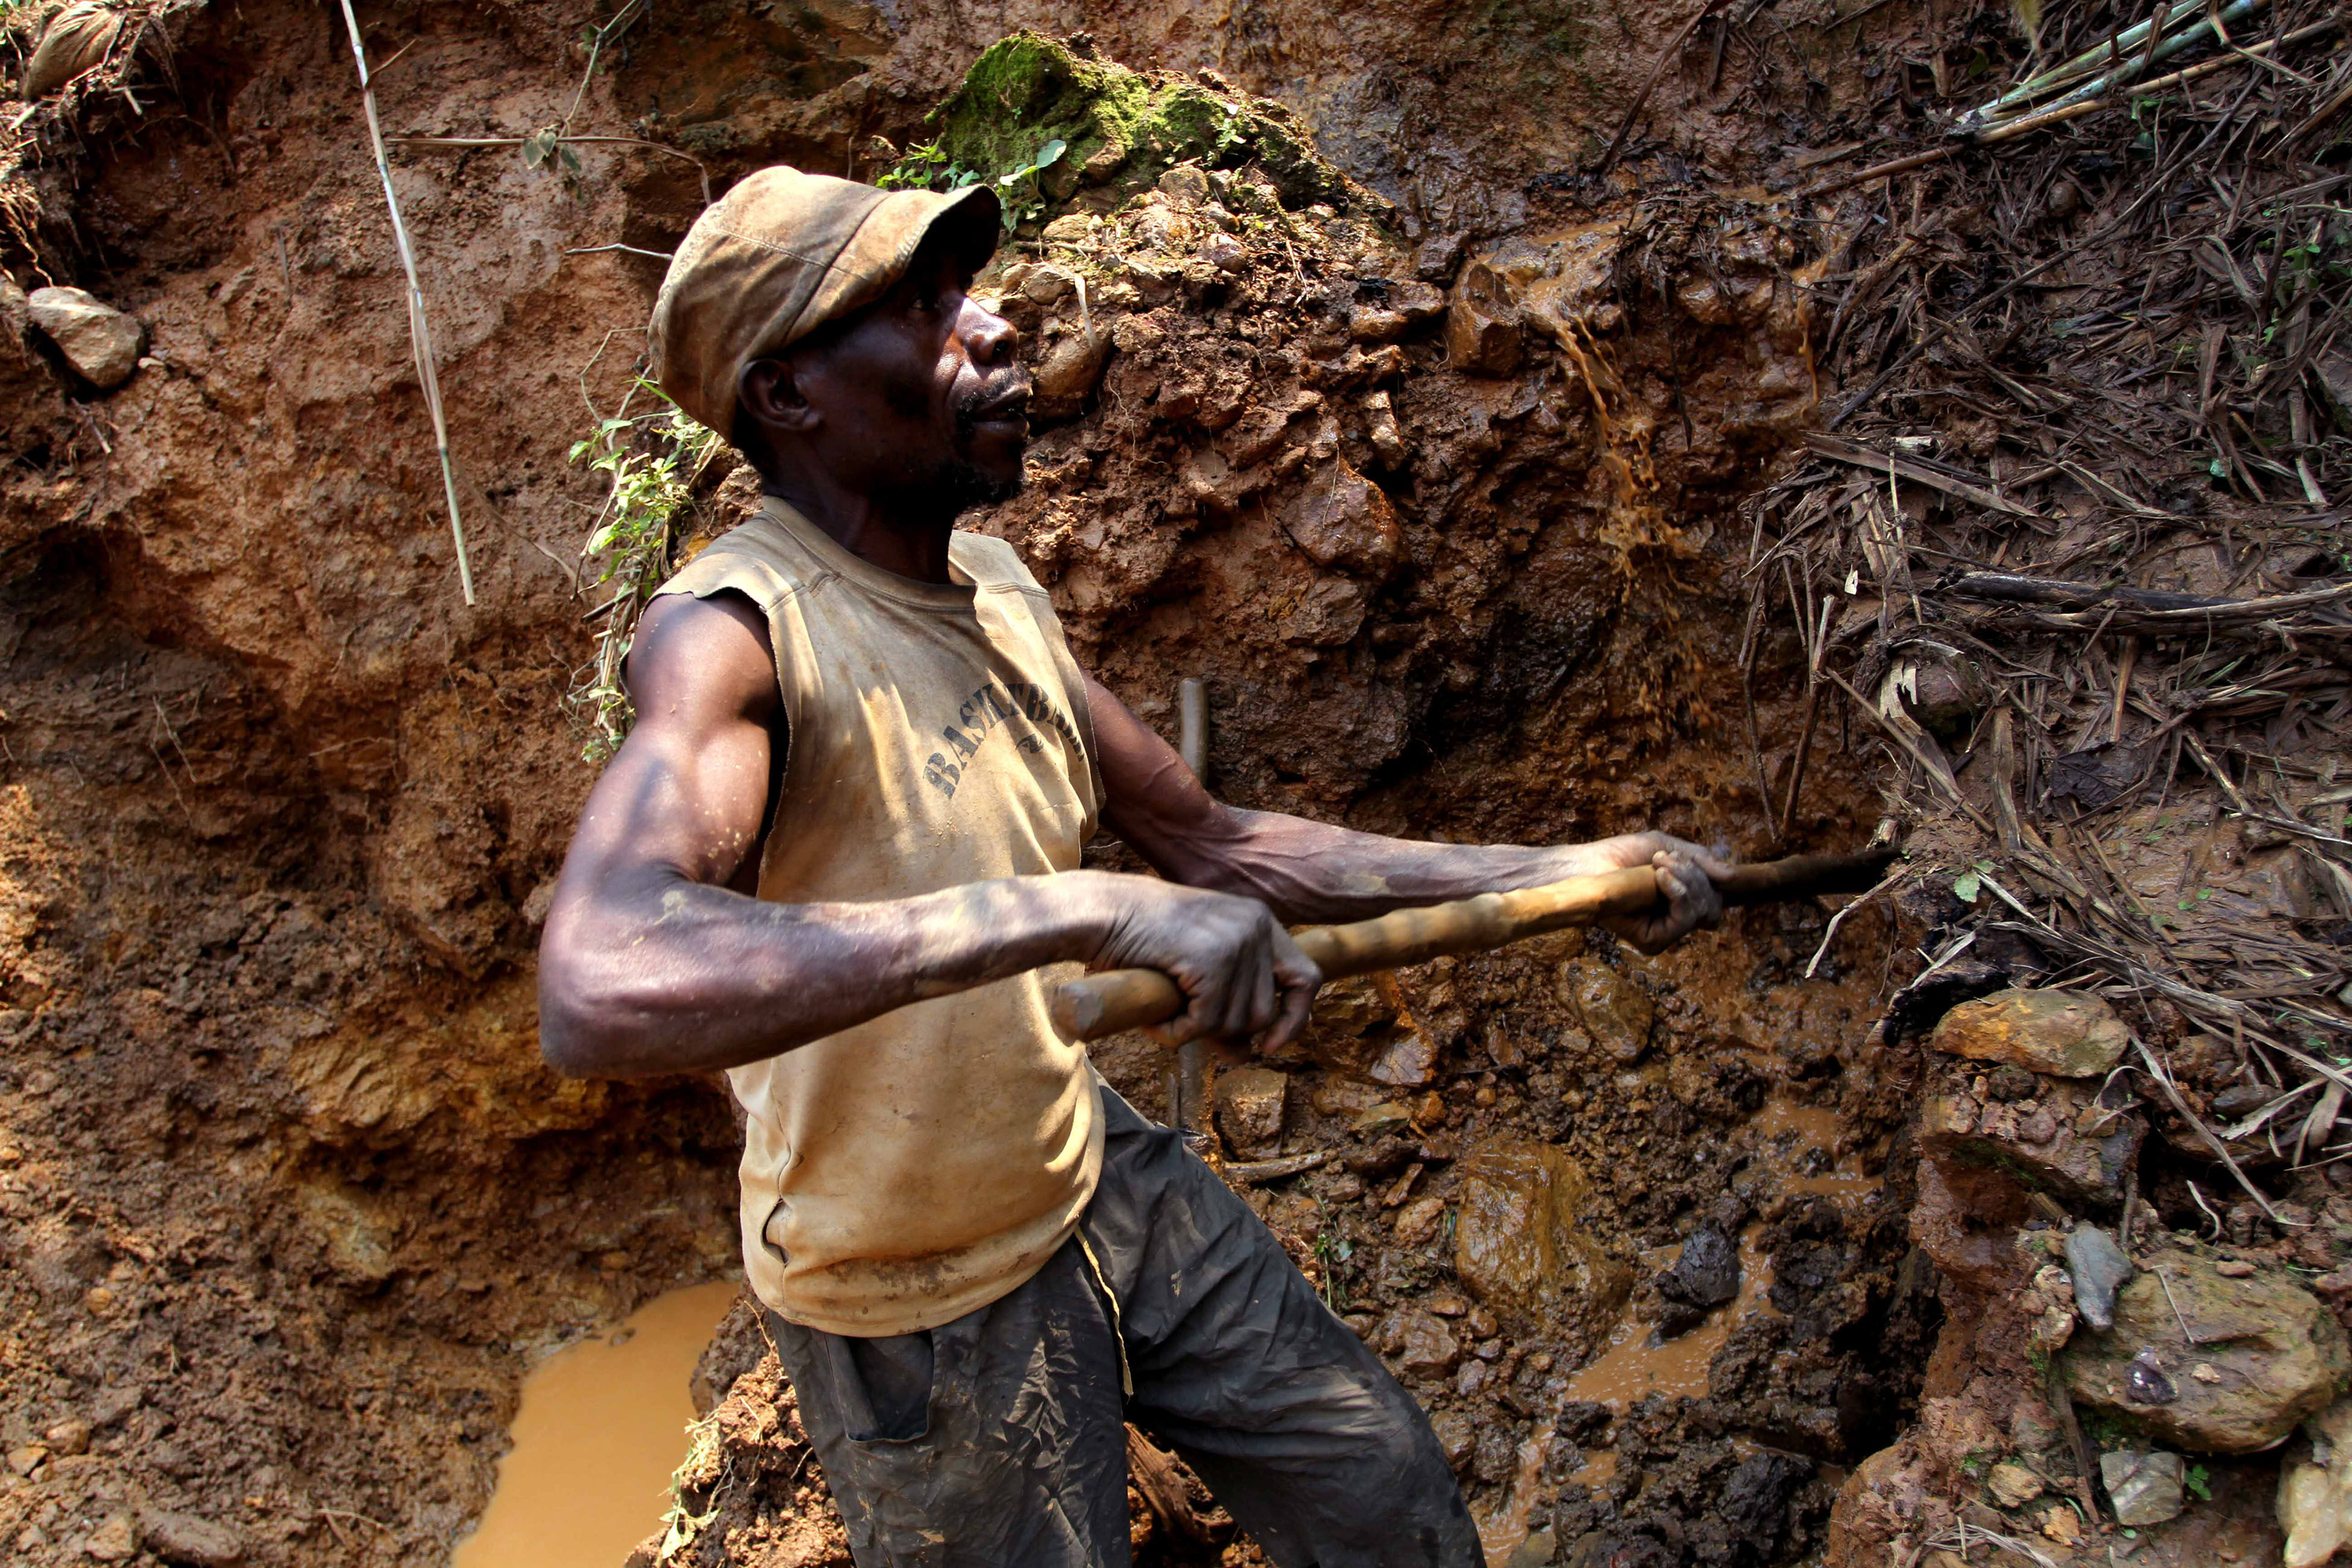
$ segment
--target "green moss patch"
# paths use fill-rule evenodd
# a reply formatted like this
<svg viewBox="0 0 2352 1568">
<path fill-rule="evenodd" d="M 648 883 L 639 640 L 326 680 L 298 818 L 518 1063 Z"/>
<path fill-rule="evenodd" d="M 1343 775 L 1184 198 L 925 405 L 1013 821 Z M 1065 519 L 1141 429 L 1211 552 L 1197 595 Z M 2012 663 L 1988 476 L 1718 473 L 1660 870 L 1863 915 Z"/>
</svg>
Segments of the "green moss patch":
<svg viewBox="0 0 2352 1568">
<path fill-rule="evenodd" d="M 1297 208 L 1319 201 L 1344 207 L 1351 195 L 1347 179 L 1317 155 L 1305 134 L 1281 106 L 1220 90 L 1184 76 L 1137 72 L 1093 56 L 1089 48 L 1025 31 L 996 42 L 976 60 L 958 90 L 927 117 L 934 138 L 911 149 L 879 182 L 887 185 L 946 189 L 986 180 L 999 184 L 1012 218 L 1036 218 L 1071 196 L 1081 182 L 1136 189 L 1148 185 L 1170 166 L 1190 162 L 1210 168 L 1235 168 L 1255 160 L 1271 175 L 1286 205 Z"/>
</svg>

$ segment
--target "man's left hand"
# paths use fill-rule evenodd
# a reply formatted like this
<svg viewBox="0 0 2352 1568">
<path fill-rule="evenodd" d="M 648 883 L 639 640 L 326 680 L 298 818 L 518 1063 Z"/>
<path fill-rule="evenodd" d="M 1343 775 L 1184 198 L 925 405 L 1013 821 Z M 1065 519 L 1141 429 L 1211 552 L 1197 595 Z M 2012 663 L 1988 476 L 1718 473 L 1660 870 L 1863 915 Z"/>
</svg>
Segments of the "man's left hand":
<svg viewBox="0 0 2352 1568">
<path fill-rule="evenodd" d="M 1550 880 L 1645 866 L 1653 867 L 1668 902 L 1664 908 L 1605 922 L 1610 929 L 1648 953 L 1660 952 L 1696 929 L 1716 929 L 1721 925 L 1725 905 L 1716 881 L 1729 875 L 1729 864 L 1696 844 L 1660 833 L 1649 832 L 1618 837 L 1558 850 L 1559 868 L 1550 874 Z"/>
</svg>

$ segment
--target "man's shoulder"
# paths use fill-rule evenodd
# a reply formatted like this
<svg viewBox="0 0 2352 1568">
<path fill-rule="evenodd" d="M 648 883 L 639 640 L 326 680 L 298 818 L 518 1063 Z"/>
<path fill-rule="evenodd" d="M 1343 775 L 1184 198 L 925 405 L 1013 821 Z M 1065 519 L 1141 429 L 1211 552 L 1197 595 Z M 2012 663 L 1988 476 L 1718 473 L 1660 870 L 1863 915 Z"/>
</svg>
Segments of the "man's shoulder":
<svg viewBox="0 0 2352 1568">
<path fill-rule="evenodd" d="M 699 599 L 725 592 L 739 594 L 769 612 L 783 600 L 810 586 L 806 564 L 792 548 L 789 537 L 764 515 L 756 514 L 705 545 L 656 589 L 656 595 L 689 595 Z"/>
<path fill-rule="evenodd" d="M 722 585 L 709 592 L 658 598 L 646 607 L 624 663 L 624 678 L 641 715 L 680 711 L 764 714 L 775 700 L 777 689 L 768 619 L 756 604 L 738 591 Z"/>
<path fill-rule="evenodd" d="M 1043 600 L 1046 595 L 1010 542 L 989 534 L 960 530 L 953 534 L 951 554 L 954 563 L 982 589 L 1007 590 L 1033 595 Z"/>
</svg>

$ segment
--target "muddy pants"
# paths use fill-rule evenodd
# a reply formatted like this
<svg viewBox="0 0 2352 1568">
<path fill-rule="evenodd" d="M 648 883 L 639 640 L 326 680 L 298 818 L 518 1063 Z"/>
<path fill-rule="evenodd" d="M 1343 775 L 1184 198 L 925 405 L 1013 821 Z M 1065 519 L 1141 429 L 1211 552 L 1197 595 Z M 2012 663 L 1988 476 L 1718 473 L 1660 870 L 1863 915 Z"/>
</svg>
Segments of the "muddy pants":
<svg viewBox="0 0 2352 1568">
<path fill-rule="evenodd" d="M 1149 1122 L 1105 1087 L 1106 1147 L 1099 1187 L 1075 1237 L 1029 1281 L 1000 1300 L 929 1331 L 873 1340 L 840 1337 L 765 1316 L 862 1568 L 1121 1568 L 1129 1562 L 1124 1421 L 1177 1450 L 1280 1568 L 1477 1568 L 1483 1559 L 1467 1508 L 1423 1413 L 1355 1334 L 1328 1310 L 1261 1221 L 1165 1128 Z"/>
</svg>

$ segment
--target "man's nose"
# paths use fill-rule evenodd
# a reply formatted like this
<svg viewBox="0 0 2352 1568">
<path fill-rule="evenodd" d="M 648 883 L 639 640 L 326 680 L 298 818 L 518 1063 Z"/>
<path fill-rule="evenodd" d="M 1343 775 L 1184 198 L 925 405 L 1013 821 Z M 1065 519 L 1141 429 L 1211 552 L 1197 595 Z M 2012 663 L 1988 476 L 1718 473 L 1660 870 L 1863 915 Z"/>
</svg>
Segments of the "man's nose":
<svg viewBox="0 0 2352 1568">
<path fill-rule="evenodd" d="M 1014 363 L 1020 342 L 1019 331 L 1009 321 L 968 300 L 964 337 L 968 354 L 976 367 L 993 368 Z"/>
</svg>

